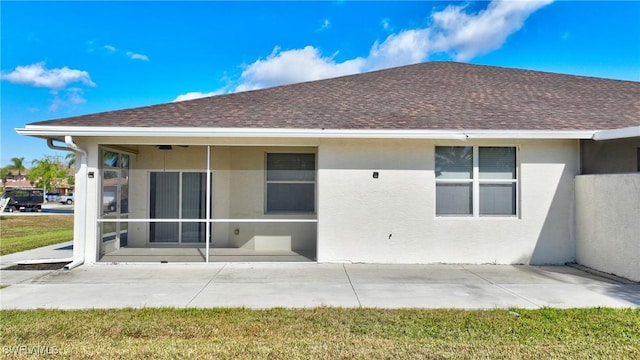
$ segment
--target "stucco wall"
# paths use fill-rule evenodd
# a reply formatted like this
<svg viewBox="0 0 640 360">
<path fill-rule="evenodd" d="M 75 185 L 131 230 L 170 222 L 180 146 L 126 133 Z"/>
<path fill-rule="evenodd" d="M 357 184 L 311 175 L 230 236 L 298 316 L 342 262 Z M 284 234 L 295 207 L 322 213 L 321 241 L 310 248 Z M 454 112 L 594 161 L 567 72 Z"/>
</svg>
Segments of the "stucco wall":
<svg viewBox="0 0 640 360">
<path fill-rule="evenodd" d="M 318 262 L 432 263 L 561 264 L 575 259 L 573 178 L 579 171 L 579 147 L 577 141 L 439 141 L 327 140 L 320 143 L 318 159 L 318 213 Z M 474 145 L 516 146 L 519 177 L 519 213 L 517 218 L 445 218 L 435 216 L 435 196 L 434 153 L 436 145 L 468 146 Z M 374 180 L 372 173 L 378 170 L 379 178 Z"/>
<path fill-rule="evenodd" d="M 639 158 L 640 138 L 630 138 L 628 139 L 622 139 L 601 141 L 585 140 L 581 141 L 582 161 L 582 174 L 626 173 L 639 171 Z"/>
<path fill-rule="evenodd" d="M 279 217 L 264 214 L 264 153 L 270 151 L 318 151 L 317 194 L 317 257 L 320 262 L 438 263 L 491 263 L 558 264 L 575 260 L 573 179 L 579 170 L 579 143 L 574 140 L 540 141 L 487 141 L 369 140 L 307 140 L 307 147 L 296 146 L 289 140 L 281 142 L 288 147 L 277 147 L 278 140 L 273 138 L 271 146 L 225 146 L 221 144 L 212 148 L 212 161 L 214 173 L 215 218 L 262 217 Z M 517 147 L 519 202 L 518 216 L 514 218 L 441 218 L 435 216 L 435 197 L 434 154 L 435 146 L 448 146 L 488 145 Z M 148 171 L 164 169 L 204 170 L 206 155 L 205 148 L 192 144 L 187 148 L 175 147 L 170 151 L 161 152 L 153 145 L 133 145 L 138 139 L 131 139 L 131 147 L 136 150 L 136 169 L 131 172 L 130 207 L 132 217 L 147 218 L 148 192 Z M 218 224 L 213 227 L 216 246 L 255 246 L 255 236 L 273 236 L 277 243 L 282 243 L 282 235 L 293 234 L 292 248 L 304 249 L 315 248 L 316 224 L 228 224 Z M 129 246 L 142 243 L 131 242 L 135 238 L 146 243 L 148 224 L 131 228 Z M 90 142 L 87 147 L 97 155 L 98 145 Z M 97 170 L 98 162 L 96 157 L 91 159 L 91 166 Z M 379 171 L 379 179 L 373 179 L 372 171 Z M 314 218 L 315 213 L 297 217 Z M 234 234 L 234 229 L 239 229 L 239 237 Z M 99 200 L 96 192 L 94 204 Z M 96 186 L 89 189 L 98 192 Z"/>
<path fill-rule="evenodd" d="M 585 266 L 640 282 L 640 173 L 634 174 L 589 175 L 577 176 L 575 180 L 576 194 L 576 261 Z"/>
</svg>

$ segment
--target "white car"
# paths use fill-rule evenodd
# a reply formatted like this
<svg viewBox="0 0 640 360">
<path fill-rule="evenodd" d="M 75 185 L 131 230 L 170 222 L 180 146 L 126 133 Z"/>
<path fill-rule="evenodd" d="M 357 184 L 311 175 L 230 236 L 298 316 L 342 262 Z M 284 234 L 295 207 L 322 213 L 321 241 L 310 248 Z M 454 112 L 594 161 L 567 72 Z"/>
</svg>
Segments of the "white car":
<svg viewBox="0 0 640 360">
<path fill-rule="evenodd" d="M 67 195 L 61 195 L 59 198 L 58 202 L 63 204 L 67 204 L 70 205 L 74 203 L 74 197 L 72 192 L 71 194 Z"/>
</svg>

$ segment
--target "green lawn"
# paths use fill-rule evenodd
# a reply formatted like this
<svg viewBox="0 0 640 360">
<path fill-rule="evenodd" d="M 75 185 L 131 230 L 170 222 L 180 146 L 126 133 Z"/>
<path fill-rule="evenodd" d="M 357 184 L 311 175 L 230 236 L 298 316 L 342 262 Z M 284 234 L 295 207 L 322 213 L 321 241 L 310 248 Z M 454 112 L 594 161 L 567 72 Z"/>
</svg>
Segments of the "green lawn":
<svg viewBox="0 0 640 360">
<path fill-rule="evenodd" d="M 31 215 L 33 216 L 0 216 L 0 255 L 5 255 L 71 240 L 73 239 L 73 216 L 68 215 L 62 216 Z"/>
<path fill-rule="evenodd" d="M 22 346 L 28 349 L 46 349 L 49 353 L 58 352 L 62 358 L 115 358 L 138 359 L 174 358 L 215 358 L 306 359 L 310 358 L 341 359 L 473 358 L 536 359 L 560 358 L 577 359 L 640 359 L 640 310 L 590 309 L 495 310 L 485 311 L 441 310 L 388 310 L 320 308 L 307 310 L 189 309 L 96 310 L 78 311 L 46 310 L 24 311 L 1 311 L 2 345 L 11 350 Z"/>
</svg>

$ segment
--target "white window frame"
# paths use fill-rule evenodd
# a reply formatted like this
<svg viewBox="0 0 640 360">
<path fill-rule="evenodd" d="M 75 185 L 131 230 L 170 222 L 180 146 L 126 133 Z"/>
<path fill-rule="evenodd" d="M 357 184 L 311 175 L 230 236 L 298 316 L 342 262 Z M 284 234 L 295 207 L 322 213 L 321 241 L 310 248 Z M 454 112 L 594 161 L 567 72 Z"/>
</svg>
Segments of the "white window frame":
<svg viewBox="0 0 640 360">
<path fill-rule="evenodd" d="M 513 145 L 466 145 L 462 146 L 452 145 L 438 145 L 434 147 L 434 160 L 436 153 L 436 148 L 441 147 L 472 147 L 472 179 L 435 179 L 434 194 L 437 194 L 436 188 L 438 184 L 472 184 L 472 214 L 467 215 L 451 214 L 437 214 L 436 209 L 437 197 L 434 203 L 434 213 L 436 218 L 520 218 L 520 188 L 519 184 L 520 174 L 520 168 L 518 152 L 519 152 L 519 146 Z M 480 179 L 479 158 L 479 152 L 482 147 L 514 148 L 515 152 L 515 159 L 514 163 L 515 171 L 515 179 Z M 515 214 L 509 215 L 480 215 L 480 184 L 515 184 Z"/>
<path fill-rule="evenodd" d="M 277 152 L 265 152 L 264 159 L 264 214 L 267 215 L 294 214 L 316 214 L 317 210 L 317 159 L 317 154 L 313 152 L 289 152 L 291 151 Z M 268 184 L 313 184 L 314 187 L 313 210 L 309 211 L 276 211 L 268 209 Z M 281 180 L 268 180 L 268 156 L 271 154 L 277 154 L 284 155 L 288 154 L 295 155 L 314 155 L 314 181 L 304 180 L 297 180 L 293 181 Z"/>
</svg>

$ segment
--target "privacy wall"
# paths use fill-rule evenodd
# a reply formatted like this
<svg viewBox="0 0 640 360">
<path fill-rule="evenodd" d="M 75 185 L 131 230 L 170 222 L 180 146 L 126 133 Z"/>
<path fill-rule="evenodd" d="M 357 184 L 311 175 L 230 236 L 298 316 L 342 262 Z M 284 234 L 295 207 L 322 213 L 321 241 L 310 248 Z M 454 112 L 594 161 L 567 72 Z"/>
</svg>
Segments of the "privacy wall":
<svg viewBox="0 0 640 360">
<path fill-rule="evenodd" d="M 640 173 L 633 174 L 583 175 L 576 177 L 576 255 L 578 263 L 598 270 L 627 278 L 636 281 L 640 281 Z"/>
</svg>

